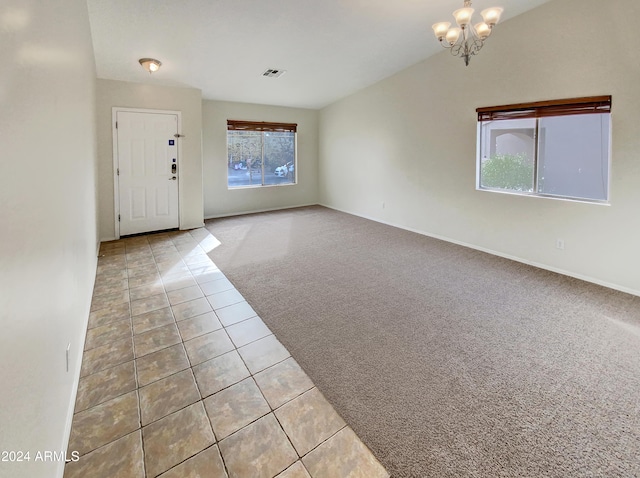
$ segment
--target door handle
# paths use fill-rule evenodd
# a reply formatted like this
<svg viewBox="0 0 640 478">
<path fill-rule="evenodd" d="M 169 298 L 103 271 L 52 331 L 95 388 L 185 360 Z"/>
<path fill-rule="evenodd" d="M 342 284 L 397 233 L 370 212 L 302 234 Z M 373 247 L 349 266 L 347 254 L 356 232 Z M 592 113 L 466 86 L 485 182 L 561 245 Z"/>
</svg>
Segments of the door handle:
<svg viewBox="0 0 640 478">
<path fill-rule="evenodd" d="M 177 180 L 177 178 L 178 177 L 174 176 L 170 178 L 168 179 L 170 180 Z"/>
</svg>

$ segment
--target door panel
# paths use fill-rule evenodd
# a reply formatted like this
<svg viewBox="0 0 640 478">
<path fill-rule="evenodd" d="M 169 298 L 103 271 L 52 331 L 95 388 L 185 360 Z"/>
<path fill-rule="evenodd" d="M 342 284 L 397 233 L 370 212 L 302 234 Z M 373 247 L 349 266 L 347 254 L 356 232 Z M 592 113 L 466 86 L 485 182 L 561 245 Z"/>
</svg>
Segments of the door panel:
<svg viewBox="0 0 640 478">
<path fill-rule="evenodd" d="M 130 112 L 117 111 L 116 115 L 117 127 L 117 162 L 119 170 L 118 182 L 120 213 L 120 235 L 126 235 L 175 228 L 179 226 L 178 211 L 178 187 L 177 174 L 172 174 L 172 164 L 177 164 L 177 148 L 175 136 L 178 132 L 177 114 Z"/>
</svg>

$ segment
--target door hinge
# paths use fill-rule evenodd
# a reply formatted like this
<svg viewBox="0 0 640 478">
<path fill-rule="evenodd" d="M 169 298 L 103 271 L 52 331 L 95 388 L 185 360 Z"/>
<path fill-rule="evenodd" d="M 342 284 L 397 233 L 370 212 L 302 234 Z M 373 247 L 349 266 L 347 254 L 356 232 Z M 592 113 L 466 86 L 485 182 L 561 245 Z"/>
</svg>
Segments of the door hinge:
<svg viewBox="0 0 640 478">
<path fill-rule="evenodd" d="M 119 223 L 121 221 L 121 217 L 119 213 L 118 218 Z"/>
<path fill-rule="evenodd" d="M 118 129 L 118 123 L 116 120 L 115 124 L 115 128 Z"/>
<path fill-rule="evenodd" d="M 119 168 L 117 168 L 117 174 L 119 177 L 120 172 L 119 174 Z"/>
</svg>

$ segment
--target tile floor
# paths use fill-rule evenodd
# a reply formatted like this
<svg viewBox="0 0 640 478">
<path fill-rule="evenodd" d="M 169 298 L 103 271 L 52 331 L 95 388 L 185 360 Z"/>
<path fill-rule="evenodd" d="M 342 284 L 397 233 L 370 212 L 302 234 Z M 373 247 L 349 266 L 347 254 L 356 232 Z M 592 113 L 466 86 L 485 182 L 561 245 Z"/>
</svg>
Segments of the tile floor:
<svg viewBox="0 0 640 478">
<path fill-rule="evenodd" d="M 226 477 L 385 477 L 389 475 L 337 413 L 259 317 L 206 254 L 219 243 L 206 229 L 139 236 L 102 244 L 68 451 L 79 451 L 80 461 L 67 463 L 64 478 L 89 477 L 151 478 Z"/>
</svg>

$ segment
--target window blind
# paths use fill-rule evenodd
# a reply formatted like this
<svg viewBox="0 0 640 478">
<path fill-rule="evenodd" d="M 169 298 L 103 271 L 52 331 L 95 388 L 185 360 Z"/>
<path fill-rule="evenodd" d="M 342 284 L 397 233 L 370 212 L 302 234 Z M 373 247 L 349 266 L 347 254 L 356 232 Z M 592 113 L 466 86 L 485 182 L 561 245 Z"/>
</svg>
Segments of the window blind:
<svg viewBox="0 0 640 478">
<path fill-rule="evenodd" d="M 599 96 L 545 101 L 498 106 L 477 108 L 478 122 L 487 121 L 558 116 L 584 114 L 610 113 L 612 101 L 610 96 Z"/>
<path fill-rule="evenodd" d="M 297 130 L 297 124 L 293 123 L 285 123 L 263 122 L 250 121 L 228 120 L 227 123 L 227 130 L 233 130 L 279 132 L 291 132 L 295 133 Z"/>
</svg>

